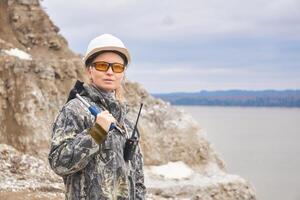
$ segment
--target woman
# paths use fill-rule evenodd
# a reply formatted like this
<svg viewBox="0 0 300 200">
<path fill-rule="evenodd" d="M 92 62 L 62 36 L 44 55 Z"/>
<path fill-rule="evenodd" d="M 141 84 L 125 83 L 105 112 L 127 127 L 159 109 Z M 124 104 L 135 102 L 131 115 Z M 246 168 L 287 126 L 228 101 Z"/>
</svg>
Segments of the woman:
<svg viewBox="0 0 300 200">
<path fill-rule="evenodd" d="M 127 108 L 123 101 L 122 93 L 122 84 L 124 77 L 124 73 L 130 60 L 130 56 L 128 51 L 121 40 L 109 34 L 105 34 L 97 37 L 90 42 L 84 60 L 87 73 L 90 79 L 90 84 L 83 84 L 83 90 L 79 92 L 81 96 L 92 105 L 97 107 L 101 111 L 95 119 L 84 104 L 76 98 L 72 99 L 65 104 L 58 115 L 53 126 L 51 149 L 49 155 L 49 162 L 54 172 L 62 177 L 64 181 L 66 192 L 66 200 L 86 199 L 90 200 L 115 199 L 145 199 L 146 189 L 144 185 L 143 164 L 143 157 L 138 146 L 131 161 L 125 161 L 123 153 L 126 139 L 129 138 L 133 130 L 133 123 L 126 118 Z M 110 128 L 112 122 L 116 127 Z"/>
</svg>

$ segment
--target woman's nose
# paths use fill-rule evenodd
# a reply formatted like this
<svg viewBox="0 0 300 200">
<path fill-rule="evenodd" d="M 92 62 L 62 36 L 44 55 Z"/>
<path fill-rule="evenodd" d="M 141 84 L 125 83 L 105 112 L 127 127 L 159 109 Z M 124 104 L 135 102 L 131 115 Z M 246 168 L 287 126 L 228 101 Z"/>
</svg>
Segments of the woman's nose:
<svg viewBox="0 0 300 200">
<path fill-rule="evenodd" d="M 109 74 L 113 74 L 114 73 L 111 66 L 110 66 L 107 71 L 106 73 Z"/>
</svg>

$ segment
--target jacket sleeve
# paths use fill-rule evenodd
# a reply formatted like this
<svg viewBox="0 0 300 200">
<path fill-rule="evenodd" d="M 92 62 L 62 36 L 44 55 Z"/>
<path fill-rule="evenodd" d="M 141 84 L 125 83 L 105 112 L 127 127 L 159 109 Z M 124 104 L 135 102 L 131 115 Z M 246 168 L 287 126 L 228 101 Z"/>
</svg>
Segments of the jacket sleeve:
<svg viewBox="0 0 300 200">
<path fill-rule="evenodd" d="M 134 157 L 135 171 L 135 189 L 136 199 L 141 200 L 147 199 L 146 198 L 146 188 L 144 184 L 144 180 L 143 161 L 143 156 L 140 149 L 140 145 L 138 145 L 137 148 L 136 153 Z"/>
<path fill-rule="evenodd" d="M 58 175 L 62 176 L 77 172 L 85 167 L 89 162 L 94 154 L 99 150 L 99 146 L 92 137 L 89 133 L 89 129 L 87 129 L 85 124 L 84 117 L 83 109 L 78 108 L 74 110 L 67 107 L 64 107 L 57 117 L 55 122 L 53 126 L 52 138 L 51 143 L 51 147 L 48 159 L 51 167 L 54 171 Z"/>
</svg>

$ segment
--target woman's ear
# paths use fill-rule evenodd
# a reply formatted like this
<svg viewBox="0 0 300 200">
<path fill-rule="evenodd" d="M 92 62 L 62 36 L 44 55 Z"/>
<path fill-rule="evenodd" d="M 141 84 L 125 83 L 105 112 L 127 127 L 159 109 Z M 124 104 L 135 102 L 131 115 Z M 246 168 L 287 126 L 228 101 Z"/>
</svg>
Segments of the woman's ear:
<svg viewBox="0 0 300 200">
<path fill-rule="evenodd" d="M 86 70 L 86 74 L 88 78 L 90 81 L 91 83 L 92 81 L 92 74 L 91 76 L 92 71 L 92 67 L 86 67 L 85 72 Z"/>
</svg>

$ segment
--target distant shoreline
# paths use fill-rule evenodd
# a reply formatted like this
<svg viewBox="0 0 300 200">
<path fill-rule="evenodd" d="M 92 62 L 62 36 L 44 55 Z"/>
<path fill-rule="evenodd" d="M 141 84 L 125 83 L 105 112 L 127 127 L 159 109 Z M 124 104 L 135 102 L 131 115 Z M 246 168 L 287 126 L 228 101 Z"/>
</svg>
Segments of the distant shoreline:
<svg viewBox="0 0 300 200">
<path fill-rule="evenodd" d="M 225 91 L 203 91 L 191 93 L 181 92 L 174 93 L 170 93 L 152 94 L 154 97 L 159 98 L 170 103 L 172 105 L 197 106 L 228 106 L 251 107 L 296 107 L 294 108 L 300 107 L 300 90 L 263 90 L 259 91 L 239 90 L 227 90 Z"/>
<path fill-rule="evenodd" d="M 225 107 L 232 108 L 279 108 L 296 109 L 300 109 L 300 106 L 293 106 L 295 107 L 287 106 L 241 106 L 235 105 L 231 106 L 215 105 L 193 105 L 177 104 L 171 104 L 172 106 L 176 106 L 193 107 L 216 107 L 214 108 L 220 107 L 225 108 L 223 107 L 227 108 Z"/>
</svg>

